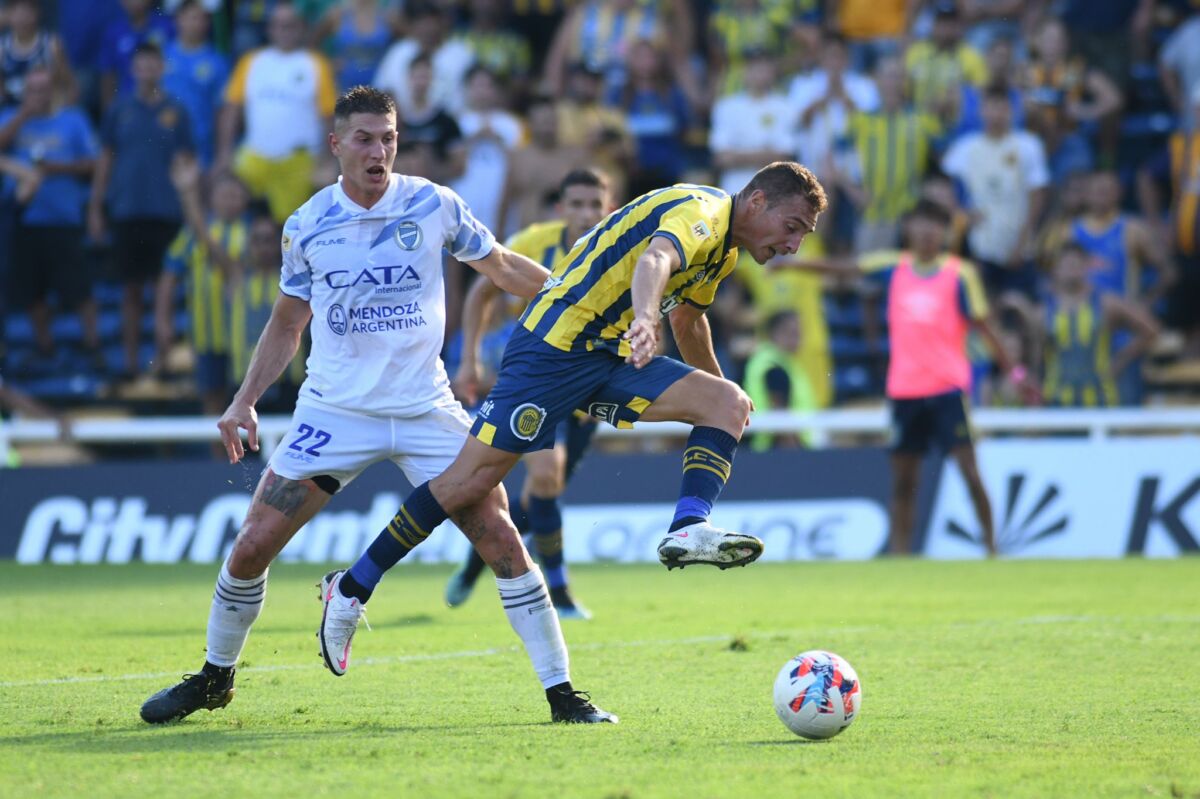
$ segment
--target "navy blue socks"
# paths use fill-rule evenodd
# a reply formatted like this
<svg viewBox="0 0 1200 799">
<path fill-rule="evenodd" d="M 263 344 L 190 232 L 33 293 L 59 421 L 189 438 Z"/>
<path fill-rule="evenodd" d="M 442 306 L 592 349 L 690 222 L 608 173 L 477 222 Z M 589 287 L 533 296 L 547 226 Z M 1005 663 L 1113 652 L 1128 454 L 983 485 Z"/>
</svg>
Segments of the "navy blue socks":
<svg viewBox="0 0 1200 799">
<path fill-rule="evenodd" d="M 683 473 L 679 498 L 670 531 L 674 531 L 686 526 L 706 520 L 730 475 L 732 462 L 738 442 L 734 436 L 716 427 L 694 427 L 688 439 L 683 458 Z"/>
<path fill-rule="evenodd" d="M 412 492 L 389 524 L 378 536 L 368 549 L 342 578 L 339 585 L 342 594 L 348 597 L 355 597 L 366 603 L 385 572 L 397 563 L 426 538 L 440 524 L 449 517 L 434 497 L 427 481 Z"/>
</svg>

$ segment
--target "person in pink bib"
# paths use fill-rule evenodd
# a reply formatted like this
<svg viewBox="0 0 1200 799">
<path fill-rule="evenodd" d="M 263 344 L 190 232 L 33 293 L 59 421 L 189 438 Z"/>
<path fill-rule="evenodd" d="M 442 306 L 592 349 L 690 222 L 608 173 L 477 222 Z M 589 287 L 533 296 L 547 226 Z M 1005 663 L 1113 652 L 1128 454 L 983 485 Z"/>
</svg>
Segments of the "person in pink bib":
<svg viewBox="0 0 1200 799">
<path fill-rule="evenodd" d="M 990 500 L 978 469 L 968 411 L 972 372 L 967 352 L 967 336 L 973 327 L 978 329 L 1001 370 L 1017 384 L 1029 402 L 1040 402 L 1039 388 L 1021 365 L 1014 363 L 1001 344 L 991 320 L 982 282 L 973 264 L 943 250 L 951 220 L 947 212 L 937 204 L 922 199 L 909 214 L 905 224 L 909 250 L 868 253 L 853 262 L 800 262 L 796 267 L 841 272 L 850 269 L 860 272 L 885 291 L 890 355 L 885 388 L 892 415 L 892 492 L 889 549 L 892 554 L 910 553 L 922 458 L 933 448 L 954 458 L 967 484 L 979 524 L 980 542 L 990 556 L 997 554 Z"/>
</svg>

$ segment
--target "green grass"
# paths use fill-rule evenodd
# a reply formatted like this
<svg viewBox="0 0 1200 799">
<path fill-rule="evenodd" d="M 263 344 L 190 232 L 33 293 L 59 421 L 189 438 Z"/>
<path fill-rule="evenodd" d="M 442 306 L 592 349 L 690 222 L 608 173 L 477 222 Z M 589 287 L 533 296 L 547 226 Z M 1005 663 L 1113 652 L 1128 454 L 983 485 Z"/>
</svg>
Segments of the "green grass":
<svg viewBox="0 0 1200 799">
<path fill-rule="evenodd" d="M 249 642 L 235 701 L 222 712 L 202 712 L 166 728 L 149 728 L 136 718 L 142 699 L 200 664 L 214 566 L 24 567 L 1 563 L 0 796 L 310 797 L 315 796 L 745 797 L 1200 796 L 1200 558 L 1174 561 L 942 563 L 911 561 L 829 564 L 763 564 L 724 573 L 696 568 L 668 574 L 659 567 L 575 567 L 577 595 L 597 613 L 593 622 L 566 624 L 575 683 L 623 719 L 618 727 L 551 726 L 541 691 L 487 580 L 466 607 L 448 611 L 440 601 L 447 569 L 413 567 L 391 574 L 370 606 L 373 631 L 359 630 L 353 669 L 341 680 L 328 675 L 316 656 L 318 566 L 274 567 L 265 611 Z M 792 654 L 816 646 L 839 652 L 855 666 L 864 684 L 861 717 L 837 739 L 812 744 L 793 737 L 774 716 L 770 698 L 774 674 Z"/>
</svg>

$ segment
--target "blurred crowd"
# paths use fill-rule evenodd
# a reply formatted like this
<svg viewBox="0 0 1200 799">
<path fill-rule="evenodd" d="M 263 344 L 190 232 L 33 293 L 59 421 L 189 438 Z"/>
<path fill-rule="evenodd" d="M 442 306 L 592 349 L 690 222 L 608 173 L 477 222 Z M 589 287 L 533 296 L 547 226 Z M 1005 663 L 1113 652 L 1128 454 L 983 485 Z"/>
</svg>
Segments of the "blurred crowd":
<svg viewBox="0 0 1200 799">
<path fill-rule="evenodd" d="M 281 221 L 337 173 L 324 141 L 336 95 L 353 84 L 374 84 L 397 98 L 402 136 L 395 170 L 450 184 L 500 237 L 554 216 L 557 186 L 567 171 L 589 165 L 607 174 L 617 205 L 645 191 L 680 181 L 709 183 L 736 193 L 760 165 L 788 157 L 812 167 L 828 189 L 832 205 L 795 259 L 869 259 L 904 246 L 906 214 L 923 198 L 943 206 L 951 220 L 945 247 L 977 264 L 1014 357 L 1065 385 L 1107 387 L 1047 394 L 1048 405 L 1140 404 L 1200 387 L 1200 2 L 1189 0 L 244 0 L 5 0 L 0 17 L 0 306 L 6 328 L 0 372 L 11 385 L 59 404 L 158 396 L 218 413 L 240 380 L 276 293 Z M 879 299 L 854 284 L 744 258 L 710 312 L 722 367 L 771 407 L 802 409 L 880 399 L 887 351 Z M 977 403 L 1022 404 L 978 349 Z M 448 262 L 448 359 L 452 361 L 466 270 Z M 285 410 L 304 371 L 299 356 L 273 401 Z M 1135 336 L 1146 345 L 1117 365 L 1110 355 Z"/>
</svg>

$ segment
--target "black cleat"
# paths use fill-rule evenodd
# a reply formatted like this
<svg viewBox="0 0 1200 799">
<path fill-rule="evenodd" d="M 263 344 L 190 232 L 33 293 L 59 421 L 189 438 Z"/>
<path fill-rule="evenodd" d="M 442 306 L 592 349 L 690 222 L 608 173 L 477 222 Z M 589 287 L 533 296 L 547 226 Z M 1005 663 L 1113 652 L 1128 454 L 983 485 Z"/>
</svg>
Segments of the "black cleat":
<svg viewBox="0 0 1200 799">
<path fill-rule="evenodd" d="M 619 722 L 618 716 L 598 708 L 590 702 L 590 696 L 587 692 L 571 689 L 568 684 L 566 688 L 558 686 L 547 689 L 546 693 L 551 709 L 553 722 L 586 724 L 605 723 L 615 724 Z"/>
<path fill-rule="evenodd" d="M 179 720 L 200 709 L 214 710 L 225 707 L 232 701 L 235 692 L 233 671 L 225 678 L 203 674 L 184 674 L 182 681 L 151 696 L 142 706 L 140 712 L 141 717 L 146 723 L 159 724 Z"/>
<path fill-rule="evenodd" d="M 576 601 L 566 586 L 549 589 L 551 600 L 560 619 L 564 620 L 568 619 L 591 620 L 592 613 Z"/>
</svg>

